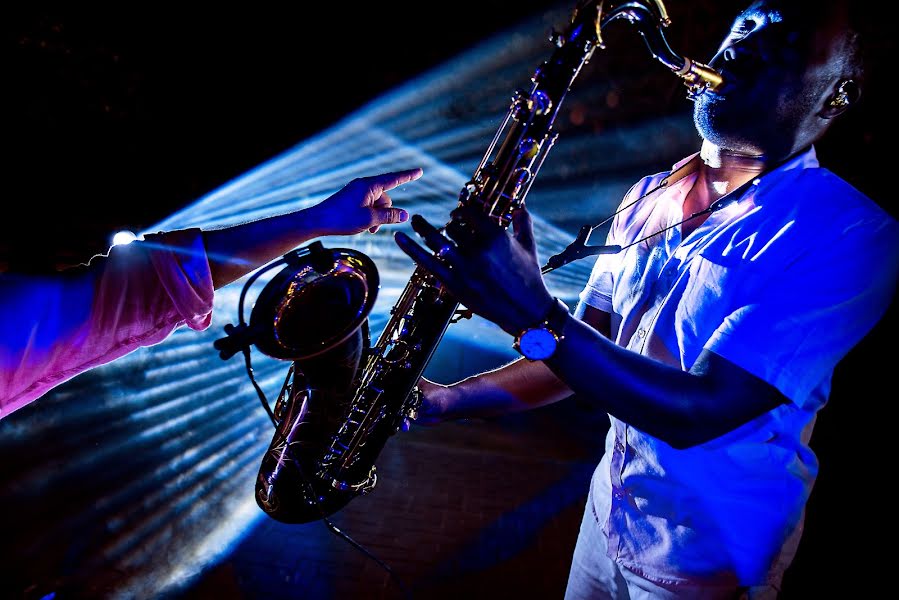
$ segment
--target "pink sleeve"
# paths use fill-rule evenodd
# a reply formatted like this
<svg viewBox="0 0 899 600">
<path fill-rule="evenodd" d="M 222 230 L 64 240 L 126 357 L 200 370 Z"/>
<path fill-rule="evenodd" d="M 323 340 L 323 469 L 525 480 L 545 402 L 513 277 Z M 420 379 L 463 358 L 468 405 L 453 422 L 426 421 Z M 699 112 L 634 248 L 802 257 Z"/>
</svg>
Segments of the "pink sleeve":
<svg viewBox="0 0 899 600">
<path fill-rule="evenodd" d="M 0 419 L 34 400 L 56 386 L 89 369 L 105 364 L 138 348 L 162 342 L 181 324 L 200 331 L 211 323 L 214 291 L 201 233 L 197 228 L 149 235 L 144 240 L 111 248 L 108 254 L 94 257 L 89 264 L 57 275 L 39 276 L 0 274 Z"/>
</svg>

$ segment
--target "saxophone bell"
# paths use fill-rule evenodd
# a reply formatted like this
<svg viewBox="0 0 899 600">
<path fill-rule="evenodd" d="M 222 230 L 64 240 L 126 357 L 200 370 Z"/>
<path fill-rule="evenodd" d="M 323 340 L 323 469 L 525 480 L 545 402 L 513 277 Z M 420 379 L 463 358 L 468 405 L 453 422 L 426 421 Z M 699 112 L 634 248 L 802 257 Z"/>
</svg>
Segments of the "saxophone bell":
<svg viewBox="0 0 899 600">
<path fill-rule="evenodd" d="M 260 351 L 271 357 L 283 360 L 301 361 L 310 359 L 332 350 L 345 342 L 365 323 L 377 297 L 379 277 L 375 264 L 369 257 L 355 250 L 340 248 L 325 248 L 321 242 L 315 242 L 300 250 L 286 255 L 282 261 L 286 266 L 272 278 L 259 294 L 251 314 L 249 330 L 255 332 L 254 343 Z"/>
<path fill-rule="evenodd" d="M 370 347 L 368 316 L 376 300 L 379 284 L 379 274 L 373 261 L 360 251 L 343 248 L 325 248 L 320 241 L 288 254 L 258 271 L 245 283 L 239 302 L 240 325 L 225 325 L 227 336 L 214 342 L 224 360 L 252 345 L 269 357 L 292 362 L 274 407 L 270 408 L 258 384 L 256 389 L 275 427 L 275 432 L 264 456 L 256 479 L 255 496 L 258 506 L 273 519 L 287 523 L 304 523 L 320 519 L 340 509 L 355 496 L 369 491 L 375 484 L 377 477 L 373 466 L 364 473 L 353 470 L 345 481 L 333 481 L 322 477 L 318 450 L 330 443 L 332 433 L 340 428 L 348 410 L 348 397 L 358 382 L 359 366 L 369 357 Z M 248 324 L 243 319 L 244 299 L 249 289 L 262 273 L 281 266 L 257 296 Z M 248 361 L 248 372 L 255 383 Z"/>
</svg>

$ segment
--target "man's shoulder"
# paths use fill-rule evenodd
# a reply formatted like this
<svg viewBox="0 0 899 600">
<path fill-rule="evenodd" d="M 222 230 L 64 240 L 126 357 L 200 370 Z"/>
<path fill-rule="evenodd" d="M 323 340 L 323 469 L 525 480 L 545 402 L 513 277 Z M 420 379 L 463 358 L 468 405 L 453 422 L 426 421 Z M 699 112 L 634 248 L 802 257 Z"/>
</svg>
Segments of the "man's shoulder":
<svg viewBox="0 0 899 600">
<path fill-rule="evenodd" d="M 801 169 L 791 184 L 791 188 L 800 206 L 839 222 L 850 219 L 856 222 L 864 222 L 876 225 L 892 227 L 896 225 L 896 220 L 883 206 L 842 176 L 824 167 Z"/>
</svg>

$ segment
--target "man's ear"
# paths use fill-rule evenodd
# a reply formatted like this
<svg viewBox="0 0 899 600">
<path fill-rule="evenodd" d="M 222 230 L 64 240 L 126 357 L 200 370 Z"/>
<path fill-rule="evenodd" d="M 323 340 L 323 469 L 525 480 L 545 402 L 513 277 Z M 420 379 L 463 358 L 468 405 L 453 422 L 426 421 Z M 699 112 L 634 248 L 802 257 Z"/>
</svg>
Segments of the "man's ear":
<svg viewBox="0 0 899 600">
<path fill-rule="evenodd" d="M 826 102 L 819 116 L 825 119 L 832 119 L 843 113 L 856 103 L 860 97 L 861 93 L 861 89 L 857 83 L 850 79 L 845 79 L 838 83 L 834 92 Z"/>
</svg>

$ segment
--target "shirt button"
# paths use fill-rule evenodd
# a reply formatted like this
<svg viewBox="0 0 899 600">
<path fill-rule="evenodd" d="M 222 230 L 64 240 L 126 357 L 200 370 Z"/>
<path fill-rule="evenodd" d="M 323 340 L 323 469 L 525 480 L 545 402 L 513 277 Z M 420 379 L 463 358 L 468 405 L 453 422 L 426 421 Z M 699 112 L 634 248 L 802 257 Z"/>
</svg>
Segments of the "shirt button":
<svg viewBox="0 0 899 600">
<path fill-rule="evenodd" d="M 615 450 L 621 453 L 624 453 L 625 449 L 624 445 L 620 442 L 616 441 L 615 444 Z"/>
<path fill-rule="evenodd" d="M 637 336 L 642 339 L 643 338 L 645 337 L 646 333 L 645 329 L 641 328 L 637 330 Z"/>
</svg>

